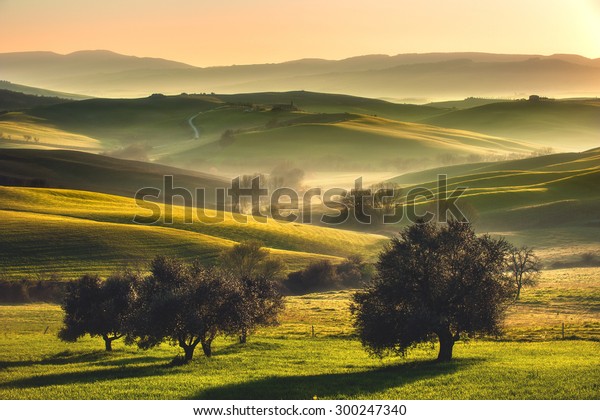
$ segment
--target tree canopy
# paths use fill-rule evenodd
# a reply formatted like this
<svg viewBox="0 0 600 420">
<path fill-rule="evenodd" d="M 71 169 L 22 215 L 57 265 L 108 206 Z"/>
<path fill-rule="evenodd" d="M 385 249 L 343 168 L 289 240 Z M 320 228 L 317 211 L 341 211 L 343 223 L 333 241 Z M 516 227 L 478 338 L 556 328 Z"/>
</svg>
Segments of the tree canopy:
<svg viewBox="0 0 600 420">
<path fill-rule="evenodd" d="M 486 333 L 499 334 L 502 317 L 508 301 L 513 293 L 512 283 L 505 273 L 505 261 L 509 246 L 505 240 L 476 235 L 469 223 L 454 221 L 444 224 L 419 221 L 405 229 L 389 242 L 379 257 L 376 276 L 365 289 L 356 293 L 353 297 L 352 311 L 355 316 L 354 323 L 364 346 L 373 353 L 379 355 L 389 352 L 403 353 L 416 344 L 438 338 L 440 343 L 439 361 L 451 360 L 453 346 L 462 334 Z"/>
<path fill-rule="evenodd" d="M 200 343 L 205 355 L 209 357 L 212 355 L 212 342 L 219 333 L 229 330 L 231 325 L 232 309 L 231 304 L 235 291 L 232 281 L 216 270 L 202 267 L 196 264 L 188 265 L 175 259 L 159 256 L 154 259 L 151 266 L 151 274 L 140 283 L 136 289 L 136 297 L 132 304 L 132 310 L 127 327 L 128 333 L 128 341 L 136 341 L 139 347 L 145 349 L 153 347 L 164 341 L 169 341 L 175 345 L 179 345 L 184 351 L 184 361 L 191 361 L 196 346 Z"/>
<path fill-rule="evenodd" d="M 247 335 L 259 326 L 277 325 L 277 316 L 283 308 L 283 299 L 281 293 L 281 281 L 285 267 L 281 260 L 270 255 L 269 251 L 256 241 L 244 241 L 223 252 L 219 259 L 221 270 L 233 280 L 234 291 L 232 295 L 230 322 L 228 326 L 228 334 L 239 334 L 240 343 L 246 343 Z"/>
<path fill-rule="evenodd" d="M 62 306 L 64 313 L 63 326 L 58 334 L 60 339 L 64 341 L 75 341 L 87 334 L 94 336 L 101 336 L 105 343 L 105 350 L 112 351 L 112 341 L 122 337 L 124 320 L 129 310 L 130 292 L 135 280 L 133 275 L 124 274 L 112 276 L 105 281 L 94 275 L 84 275 L 78 280 L 68 284 Z"/>
</svg>

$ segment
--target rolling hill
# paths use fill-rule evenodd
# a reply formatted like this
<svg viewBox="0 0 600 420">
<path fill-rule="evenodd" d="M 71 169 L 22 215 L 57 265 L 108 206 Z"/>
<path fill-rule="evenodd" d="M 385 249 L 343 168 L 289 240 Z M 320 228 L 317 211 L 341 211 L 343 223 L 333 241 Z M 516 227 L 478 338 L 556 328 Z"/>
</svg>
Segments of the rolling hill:
<svg viewBox="0 0 600 420">
<path fill-rule="evenodd" d="M 598 146 L 600 139 L 600 100 L 594 99 L 586 100 L 540 100 L 536 101 L 528 100 L 495 103 L 451 112 L 426 118 L 422 122 L 443 127 L 469 130 L 492 135 L 519 139 L 532 142 L 561 150 L 583 150 Z"/>
<path fill-rule="evenodd" d="M 168 224 L 139 225 L 132 221 L 136 214 L 144 215 L 132 199 L 84 191 L 4 187 L 0 187 L 0 216 L 4 222 L 0 236 L 0 275 L 11 278 L 27 275 L 56 273 L 68 279 L 89 271 L 107 274 L 121 266 L 147 262 L 157 254 L 166 254 L 188 259 L 199 258 L 208 263 L 214 262 L 219 252 L 238 241 L 249 239 L 260 240 L 276 254 L 282 257 L 290 270 L 305 267 L 311 260 L 330 259 L 336 261 L 352 252 L 363 251 L 367 257 L 373 257 L 385 239 L 379 236 L 305 225 L 279 223 L 272 220 L 250 220 L 246 223 L 237 222 L 229 213 L 223 214 L 224 221 L 212 224 L 208 218 L 215 215 L 214 210 L 191 223 L 184 223 L 184 208 L 173 206 L 174 223 Z"/>
<path fill-rule="evenodd" d="M 70 100 L 75 100 L 90 99 L 90 97 L 88 96 L 56 91 L 43 89 L 25 85 L 15 84 L 5 80 L 0 80 L 0 89 L 14 92 L 18 92 L 23 93 L 29 95 L 49 97 L 65 99 Z"/>
<path fill-rule="evenodd" d="M 67 102 L 68 100 L 62 98 L 31 95 L 19 92 L 15 92 L 10 90 L 0 89 L 0 112 L 6 111 L 17 110 L 32 108 L 39 106 L 47 106 Z"/>
<path fill-rule="evenodd" d="M 10 112 L 0 115 L 0 148 L 22 148 L 45 149 L 67 149 L 91 152 L 100 152 L 104 149 L 101 143 L 96 139 L 91 137 L 66 130 L 61 129 L 43 119 L 34 117 L 27 115 L 22 112 Z"/>
<path fill-rule="evenodd" d="M 512 161 L 452 166 L 399 176 L 390 181 L 406 185 L 405 192 L 416 186 L 425 187 L 437 194 L 438 190 L 436 181 L 438 174 L 448 174 L 448 191 L 462 186 L 468 188 L 458 202 L 459 207 L 465 210 L 466 215 L 480 232 L 497 232 L 513 241 L 539 247 L 548 262 L 570 260 L 585 253 L 600 254 L 598 239 L 600 231 L 600 148 L 580 153 L 566 153 Z M 421 210 L 434 209 L 433 202 L 420 203 Z"/>
<path fill-rule="evenodd" d="M 341 94 L 328 94 L 303 90 L 302 91 L 242 93 L 232 94 L 221 94 L 215 95 L 225 102 L 232 103 L 269 104 L 292 103 L 298 108 L 305 111 L 315 113 L 349 113 L 371 115 L 408 122 L 415 122 L 445 113 L 444 111 L 431 106 L 406 104 L 400 104 L 378 99 Z"/>
<path fill-rule="evenodd" d="M 470 97 L 462 100 L 454 100 L 435 102 L 428 103 L 427 106 L 438 108 L 447 109 L 467 109 L 500 102 L 508 102 L 512 101 L 507 99 L 503 99 L 481 98 Z"/>
<path fill-rule="evenodd" d="M 188 95 L 168 96 L 158 95 L 137 99 L 95 99 L 34 108 L 20 113 L 10 113 L 0 116 L 0 129 L 12 128 L 13 138 L 17 138 L 19 126 L 30 127 L 33 122 L 40 128 L 71 133 L 89 138 L 88 144 L 63 145 L 63 149 L 93 147 L 117 157 L 154 161 L 174 166 L 206 171 L 223 171 L 232 175 L 244 172 L 269 171 L 281 161 L 288 161 L 311 170 L 391 170 L 402 171 L 437 166 L 446 162 L 456 162 L 493 157 L 497 159 L 509 154 L 528 155 L 538 148 L 523 142 L 465 131 L 433 127 L 416 123 L 448 111 L 425 106 L 405 105 L 343 95 L 333 95 L 309 92 L 283 92 L 230 95 Z M 39 147 L 59 148 L 61 144 L 47 143 L 45 135 L 40 135 Z"/>
<path fill-rule="evenodd" d="M 4 149 L 0 149 L 0 185 L 29 185 L 36 183 L 47 187 L 73 189 L 117 195 L 132 198 L 139 189 L 146 187 L 163 188 L 163 175 L 173 175 L 175 185 L 193 191 L 197 188 L 206 188 L 208 202 L 214 202 L 214 188 L 225 188 L 231 185 L 227 179 L 207 174 L 179 169 L 156 164 L 120 159 L 94 154 L 63 150 Z"/>
<path fill-rule="evenodd" d="M 405 170 L 409 168 L 435 166 L 448 157 L 464 161 L 473 155 L 482 158 L 492 156 L 501 157 L 510 153 L 527 155 L 535 151 L 535 147 L 521 142 L 464 131 L 447 129 L 415 123 L 407 123 L 359 114 L 319 115 L 295 113 L 288 121 L 282 118 L 270 128 L 262 128 L 239 132 L 231 136 L 226 143 L 220 140 L 171 156 L 175 160 L 187 165 L 194 161 L 203 161 L 208 165 L 227 171 L 243 170 L 246 166 L 261 171 L 267 171 L 283 160 L 304 169 L 328 171 L 368 171 Z"/>
</svg>

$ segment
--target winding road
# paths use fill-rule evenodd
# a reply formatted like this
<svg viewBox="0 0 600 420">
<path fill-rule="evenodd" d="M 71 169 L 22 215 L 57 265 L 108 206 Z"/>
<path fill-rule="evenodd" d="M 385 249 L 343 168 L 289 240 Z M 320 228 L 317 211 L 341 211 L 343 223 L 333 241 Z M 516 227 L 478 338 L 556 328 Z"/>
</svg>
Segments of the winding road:
<svg viewBox="0 0 600 420">
<path fill-rule="evenodd" d="M 206 111 L 202 111 L 188 118 L 188 123 L 194 133 L 194 139 L 197 139 L 196 140 L 200 138 L 200 129 L 194 125 L 193 120 L 200 115 L 219 110 L 227 107 L 225 104 L 224 106 L 220 106 Z"/>
<path fill-rule="evenodd" d="M 204 112 L 200 112 L 196 114 L 190 117 L 189 116 L 188 122 L 194 133 L 194 139 L 199 139 L 200 134 L 198 128 L 193 124 L 193 120 L 198 116 L 202 114 Z"/>
</svg>

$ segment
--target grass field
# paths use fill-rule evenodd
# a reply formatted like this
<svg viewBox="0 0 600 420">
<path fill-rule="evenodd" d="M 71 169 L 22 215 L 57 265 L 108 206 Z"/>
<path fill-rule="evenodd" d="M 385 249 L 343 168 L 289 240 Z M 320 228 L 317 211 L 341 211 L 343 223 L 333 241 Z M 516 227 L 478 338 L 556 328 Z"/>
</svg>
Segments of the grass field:
<svg viewBox="0 0 600 420">
<path fill-rule="evenodd" d="M 48 124 L 43 120 L 39 118 L 24 115 L 17 112 L 12 112 L 2 115 L 0 122 L 0 132 L 3 136 L 0 140 L 0 147 L 5 148 L 64 148 L 92 152 L 98 152 L 103 149 L 99 141 L 91 137 L 58 128 L 52 124 Z M 25 141 L 24 136 L 29 136 L 33 138 L 38 138 L 40 142 L 29 141 Z"/>
<path fill-rule="evenodd" d="M 193 191 L 197 188 L 204 188 L 206 192 L 206 203 L 214 203 L 215 188 L 231 187 L 231 182 L 225 178 L 204 173 L 185 170 L 151 163 L 120 159 L 95 154 L 64 150 L 0 149 L 0 176 L 23 181 L 23 185 L 33 179 L 43 180 L 47 187 L 64 188 L 111 194 L 132 198 L 139 189 L 149 187 L 162 189 L 164 175 L 173 175 L 174 185 Z"/>
<path fill-rule="evenodd" d="M 224 148 L 217 141 L 184 152 L 185 156 L 173 155 L 177 162 L 203 160 L 208 164 L 224 169 L 251 167 L 267 171 L 281 161 L 288 161 L 302 168 L 316 170 L 387 170 L 405 165 L 420 167 L 430 167 L 439 164 L 441 157 L 449 155 L 464 160 L 469 155 L 492 156 L 500 157 L 511 153 L 527 155 L 537 148 L 529 144 L 508 139 L 482 135 L 472 132 L 442 128 L 415 123 L 409 123 L 360 114 L 304 114 L 297 112 L 279 118 L 279 126 L 269 129 L 263 127 L 234 135 L 233 141 Z"/>
<path fill-rule="evenodd" d="M 515 138 L 533 142 L 562 150 L 580 150 L 597 146 L 600 127 L 600 102 L 596 99 L 589 100 L 523 101 L 499 102 L 462 110 L 458 110 L 425 119 L 424 122 L 442 127 L 448 127 L 469 130 L 492 135 Z"/>
<path fill-rule="evenodd" d="M 467 189 L 457 202 L 480 232 L 495 232 L 529 245 L 552 249 L 551 253 L 558 257 L 560 246 L 566 253 L 576 251 L 600 253 L 597 237 L 600 233 L 600 190 L 596 187 L 600 181 L 600 150 L 594 149 L 586 152 L 558 154 L 504 162 L 471 164 L 445 167 L 400 176 L 390 180 L 405 186 L 407 192 L 415 185 L 427 188 L 435 194 L 439 193 L 437 180 L 438 174 L 447 174 L 448 193 L 460 187 Z M 419 199 L 423 208 L 432 205 L 431 200 Z"/>
<path fill-rule="evenodd" d="M 427 344 L 411 351 L 406 358 L 390 357 L 382 360 L 368 356 L 353 335 L 348 309 L 350 292 L 332 292 L 288 298 L 280 326 L 261 330 L 243 346 L 228 338 L 217 340 L 213 359 L 207 359 L 198 354 L 189 366 L 167 367 L 179 349 L 165 345 L 153 350 L 143 351 L 117 343 L 113 354 L 103 353 L 101 339 L 86 338 L 75 344 L 62 343 L 55 337 L 61 322 L 61 310 L 57 305 L 37 304 L 0 307 L 0 322 L 3 326 L 3 334 L 0 338 L 0 398 L 21 399 L 143 399 L 147 398 L 184 399 L 308 399 L 312 398 L 421 399 L 596 399 L 600 397 L 600 319 L 598 269 L 545 271 L 539 287 L 524 290 L 522 301 L 511 309 L 506 324 L 507 335 L 501 340 L 479 339 L 457 343 L 454 350 L 455 359 L 449 364 L 433 364 L 437 349 Z M 561 322 L 566 322 L 566 340 L 560 339 Z M 312 325 L 316 334 L 311 336 Z"/>
<path fill-rule="evenodd" d="M 82 191 L 4 187 L 0 187 L 0 213 L 4 226 L 0 234 L 0 260 L 4 277 L 12 278 L 49 273 L 56 273 L 66 278 L 71 278 L 90 271 L 97 271 L 106 274 L 126 264 L 142 264 L 150 260 L 157 254 L 166 254 L 188 259 L 199 258 L 209 263 L 214 261 L 219 252 L 237 242 L 247 239 L 259 240 L 285 260 L 290 270 L 297 270 L 318 259 L 338 260 L 355 252 L 362 252 L 368 258 L 373 258 L 385 240 L 380 236 L 292 223 L 282 223 L 269 219 L 253 220 L 243 223 L 236 221 L 229 212 L 222 215 L 224 219 L 221 223 L 207 223 L 207 218 L 216 214 L 208 209 L 206 217 L 196 218 L 192 224 L 185 223 L 183 207 L 173 206 L 173 224 L 158 223 L 150 226 L 133 224 L 135 214 L 146 216 L 148 210 L 138 209 L 133 199 Z"/>
<path fill-rule="evenodd" d="M 596 147 L 600 107 L 595 100 L 520 101 L 498 102 L 458 110 L 392 103 L 365 98 L 309 92 L 278 92 L 229 95 L 200 95 L 156 96 L 136 99 L 93 99 L 40 107 L 25 111 L 8 113 L 0 117 L 0 129 L 13 137 L 12 142 L 2 141 L 1 147 L 15 147 L 15 143 L 24 143 L 21 147 L 62 148 L 117 153 L 123 148 L 134 147 L 145 150 L 138 158 L 196 170 L 245 171 L 269 171 L 282 159 L 312 170 L 383 169 L 406 170 L 438 166 L 446 160 L 462 162 L 477 155 L 479 159 L 500 158 L 509 154 L 526 155 L 542 147 L 553 147 L 560 151 Z M 270 111 L 272 105 L 292 103 L 300 110 Z M 40 138 L 39 144 L 28 144 L 13 139 L 33 135 Z M 237 132 L 228 145 L 219 140 L 226 130 Z M 198 136 L 189 124 L 196 127 Z"/>
</svg>

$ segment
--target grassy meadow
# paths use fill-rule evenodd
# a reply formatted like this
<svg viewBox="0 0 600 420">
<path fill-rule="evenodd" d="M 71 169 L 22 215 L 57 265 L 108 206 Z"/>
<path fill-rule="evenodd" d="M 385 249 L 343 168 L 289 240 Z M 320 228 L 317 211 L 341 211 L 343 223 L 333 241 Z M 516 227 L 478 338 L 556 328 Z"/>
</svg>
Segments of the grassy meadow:
<svg viewBox="0 0 600 420">
<path fill-rule="evenodd" d="M 282 223 L 269 219 L 254 220 L 250 217 L 247 223 L 240 223 L 229 213 L 222 214 L 224 221 L 210 224 L 208 217 L 215 217 L 216 211 L 206 210 L 206 214 L 198 219 L 193 211 L 195 223 L 185 223 L 185 209 L 179 206 L 172 206 L 173 224 L 168 224 L 160 221 L 153 225 L 141 225 L 133 223 L 134 215 L 147 216 L 148 210 L 138 208 L 134 199 L 83 191 L 48 189 L 0 187 L 0 212 L 3 222 L 0 245 L 1 263 L 4 277 L 13 278 L 49 273 L 55 273 L 64 278 L 73 278 L 87 272 L 98 272 L 107 275 L 117 267 L 133 263 L 143 265 L 159 253 L 188 259 L 199 258 L 207 263 L 213 262 L 221 251 L 244 239 L 260 240 L 287 263 L 289 271 L 305 267 L 312 261 L 324 259 L 339 260 L 353 252 L 360 252 L 373 259 L 385 240 L 382 236 L 361 234 L 356 232 L 292 223 Z"/>
<path fill-rule="evenodd" d="M 207 360 L 198 349 L 192 364 L 172 368 L 169 363 L 181 350 L 165 345 L 145 352 L 116 341 L 112 355 L 102 351 L 102 339 L 85 338 L 74 344 L 60 342 L 55 336 L 63 317 L 59 306 L 47 304 L 9 305 L 0 306 L 0 323 L 3 327 L 0 343 L 0 399 L 310 399 L 314 396 L 326 399 L 594 399 L 600 398 L 600 308 L 598 304 L 600 289 L 596 280 L 600 268 L 545 271 L 538 287 L 525 290 L 519 303 L 511 307 L 505 324 L 506 335 L 498 339 L 488 337 L 459 342 L 455 345 L 453 362 L 445 364 L 434 363 L 438 346 L 423 345 L 409 351 L 406 357 L 373 358 L 364 351 L 353 332 L 348 309 L 351 291 L 321 293 L 287 298 L 280 325 L 260 330 L 243 346 L 230 337 L 217 340 L 213 357 Z M 565 322 L 565 340 L 561 338 L 562 322 Z"/>
<path fill-rule="evenodd" d="M 600 150 L 593 149 L 582 153 L 565 153 L 501 162 L 477 163 L 444 167 L 402 175 L 388 180 L 403 186 L 405 196 L 415 187 L 423 187 L 433 192 L 433 198 L 416 197 L 417 214 L 421 214 L 428 210 L 436 212 L 436 201 L 440 193 L 437 174 L 446 174 L 448 195 L 459 188 L 467 188 L 457 201 L 457 206 L 473 224 L 477 231 L 503 236 L 515 244 L 534 246 L 548 267 L 555 262 L 574 261 L 585 253 L 598 254 L 600 250 L 598 241 L 600 205 L 600 191 L 597 186 L 600 181 Z M 387 229 L 392 232 L 396 227 L 392 226 Z"/>
<path fill-rule="evenodd" d="M 555 148 L 559 150 L 575 150 L 567 139 L 577 139 L 577 144 L 582 148 L 592 148 L 598 145 L 598 132 L 600 128 L 600 101 L 597 99 L 524 101 L 497 102 L 467 109 L 458 110 L 448 113 L 427 118 L 425 122 L 438 126 L 464 129 L 492 135 L 516 138 Z"/>
<path fill-rule="evenodd" d="M 102 150 L 100 142 L 92 137 L 60 129 L 51 124 L 46 124 L 42 119 L 25 115 L 17 112 L 12 112 L 2 115 L 0 122 L 0 133 L 2 133 L 0 140 L 0 144 L 2 148 L 45 148 L 49 149 L 58 148 L 62 148 L 92 152 L 98 152 Z M 24 136 L 30 136 L 33 138 L 38 138 L 40 142 L 26 141 Z"/>
</svg>

